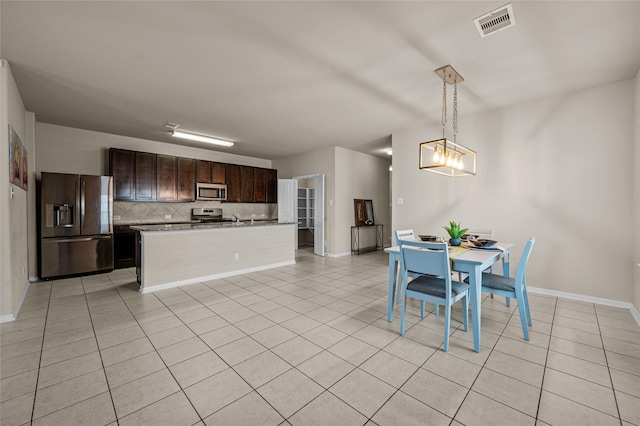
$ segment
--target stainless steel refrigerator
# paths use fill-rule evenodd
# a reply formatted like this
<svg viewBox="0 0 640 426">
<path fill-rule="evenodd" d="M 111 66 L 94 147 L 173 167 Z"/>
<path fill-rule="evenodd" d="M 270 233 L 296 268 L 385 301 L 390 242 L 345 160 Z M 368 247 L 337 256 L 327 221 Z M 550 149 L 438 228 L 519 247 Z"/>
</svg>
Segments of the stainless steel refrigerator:
<svg viewBox="0 0 640 426">
<path fill-rule="evenodd" d="M 40 278 L 51 278 L 113 270 L 113 176 L 93 176 L 42 172 L 41 176 L 40 189 Z"/>
</svg>

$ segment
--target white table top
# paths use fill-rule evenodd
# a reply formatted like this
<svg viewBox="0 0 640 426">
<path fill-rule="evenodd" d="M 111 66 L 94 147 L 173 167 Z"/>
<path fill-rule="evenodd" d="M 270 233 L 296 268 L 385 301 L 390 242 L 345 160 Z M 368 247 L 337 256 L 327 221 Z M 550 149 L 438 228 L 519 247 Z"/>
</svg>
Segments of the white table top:
<svg viewBox="0 0 640 426">
<path fill-rule="evenodd" d="M 452 257 L 453 262 L 462 261 L 469 263 L 476 263 L 481 264 L 496 256 L 502 255 L 502 250 L 477 249 L 469 249 L 464 252 Z M 383 249 L 384 251 L 390 254 L 399 254 L 400 250 L 399 246 L 394 246 Z M 508 243 L 498 242 L 496 245 L 506 250 L 509 250 L 513 247 L 514 243 Z"/>
</svg>

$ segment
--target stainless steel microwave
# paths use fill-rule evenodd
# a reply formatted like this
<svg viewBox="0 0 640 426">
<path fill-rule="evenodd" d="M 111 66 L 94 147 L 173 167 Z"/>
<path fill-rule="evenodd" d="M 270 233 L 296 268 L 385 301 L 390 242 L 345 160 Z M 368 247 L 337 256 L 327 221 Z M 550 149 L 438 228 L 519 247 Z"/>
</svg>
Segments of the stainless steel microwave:
<svg viewBox="0 0 640 426">
<path fill-rule="evenodd" d="M 196 186 L 196 200 L 227 200 L 227 186 L 223 184 L 197 183 Z"/>
</svg>

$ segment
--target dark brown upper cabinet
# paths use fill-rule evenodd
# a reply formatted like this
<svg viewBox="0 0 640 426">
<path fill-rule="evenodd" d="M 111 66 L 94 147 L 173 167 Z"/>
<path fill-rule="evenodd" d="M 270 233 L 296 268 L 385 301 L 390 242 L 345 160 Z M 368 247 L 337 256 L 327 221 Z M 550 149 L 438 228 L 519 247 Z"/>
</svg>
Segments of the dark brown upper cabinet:
<svg viewBox="0 0 640 426">
<path fill-rule="evenodd" d="M 196 166 L 196 160 L 187 158 L 178 157 L 177 162 L 177 201 L 195 201 L 195 188 Z"/>
<path fill-rule="evenodd" d="M 226 184 L 226 164 L 222 163 L 212 162 L 211 165 L 211 169 L 212 183 L 217 184 Z"/>
<path fill-rule="evenodd" d="M 232 164 L 226 164 L 226 172 L 227 198 L 227 202 L 241 202 L 241 166 Z"/>
<path fill-rule="evenodd" d="M 114 198 L 120 200 L 135 200 L 135 189 L 134 185 L 135 177 L 135 152 L 131 151 L 111 148 L 109 151 L 109 174 L 114 176 Z"/>
<path fill-rule="evenodd" d="M 211 171 L 212 167 L 212 163 L 210 161 L 202 160 L 197 160 L 197 164 L 196 166 L 197 170 L 196 175 L 197 173 L 197 183 L 212 183 L 212 175 Z"/>
<path fill-rule="evenodd" d="M 273 169 L 266 169 L 266 203 L 277 203 L 278 189 L 278 185 L 277 170 Z"/>
<path fill-rule="evenodd" d="M 266 170 L 261 168 L 254 168 L 253 185 L 253 193 L 254 191 L 253 201 L 257 203 L 262 203 L 266 202 Z"/>
<path fill-rule="evenodd" d="M 156 185 L 157 201 L 175 201 L 177 198 L 177 177 L 176 173 L 177 159 L 175 156 L 163 155 L 158 154 L 157 157 L 157 174 Z"/>
<path fill-rule="evenodd" d="M 241 203 L 250 203 L 254 202 L 254 179 L 253 181 L 254 173 L 254 167 L 248 166 L 241 166 Z"/>
<path fill-rule="evenodd" d="M 222 184 L 227 184 L 227 202 L 260 203 L 277 203 L 277 170 L 185 158 L 166 155 L 111 148 L 109 152 L 109 173 L 114 176 L 115 200 L 134 201 L 195 201 L 195 182 Z"/>
<path fill-rule="evenodd" d="M 156 199 L 156 154 L 141 152 L 135 152 L 135 199 L 139 201 L 152 201 Z"/>
</svg>

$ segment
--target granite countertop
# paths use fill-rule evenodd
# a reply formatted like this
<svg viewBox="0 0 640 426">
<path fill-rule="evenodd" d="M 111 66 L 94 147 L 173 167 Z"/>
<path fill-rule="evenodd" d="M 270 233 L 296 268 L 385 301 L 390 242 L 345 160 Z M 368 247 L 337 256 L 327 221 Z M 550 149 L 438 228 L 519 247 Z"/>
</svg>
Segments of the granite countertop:
<svg viewBox="0 0 640 426">
<path fill-rule="evenodd" d="M 251 223 L 251 221 L 235 222 L 202 223 L 198 222 L 192 223 L 173 223 L 149 225 L 139 224 L 141 225 L 132 225 L 130 229 L 146 232 L 166 231 L 187 230 L 223 229 L 234 228 L 241 228 L 267 226 L 280 225 L 286 225 L 295 224 L 295 222 L 280 223 L 276 220 L 257 220 Z"/>
</svg>

